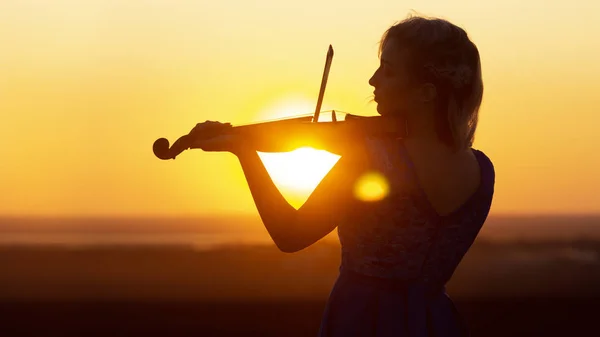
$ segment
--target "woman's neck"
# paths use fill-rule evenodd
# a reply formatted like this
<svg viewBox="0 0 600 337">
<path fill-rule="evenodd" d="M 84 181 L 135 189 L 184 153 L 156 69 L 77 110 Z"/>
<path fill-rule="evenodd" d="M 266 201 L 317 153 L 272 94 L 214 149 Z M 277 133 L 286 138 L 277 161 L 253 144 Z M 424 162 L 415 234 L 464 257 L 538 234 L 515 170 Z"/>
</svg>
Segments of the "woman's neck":
<svg viewBox="0 0 600 337">
<path fill-rule="evenodd" d="M 406 120 L 407 126 L 407 139 L 411 139 L 413 142 L 426 143 L 430 144 L 440 142 L 439 138 L 436 131 L 435 124 L 433 118 L 426 117 L 431 114 L 424 113 L 413 114 L 413 116 L 408 116 Z"/>
</svg>

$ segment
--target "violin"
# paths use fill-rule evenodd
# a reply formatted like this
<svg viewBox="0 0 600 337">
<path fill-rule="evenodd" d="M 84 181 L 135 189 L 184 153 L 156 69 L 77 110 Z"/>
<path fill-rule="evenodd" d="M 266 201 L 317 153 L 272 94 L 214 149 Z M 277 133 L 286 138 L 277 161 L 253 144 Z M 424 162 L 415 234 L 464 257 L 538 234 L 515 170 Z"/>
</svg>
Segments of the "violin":
<svg viewBox="0 0 600 337">
<path fill-rule="evenodd" d="M 323 150 L 342 155 L 367 136 L 403 138 L 407 132 L 405 123 L 398 117 L 374 116 L 361 116 L 333 110 L 325 111 L 331 113 L 331 121 L 320 121 L 321 106 L 333 56 L 333 47 L 329 45 L 317 103 L 314 114 L 266 121 L 250 124 L 235 126 L 219 131 L 219 134 L 209 133 L 198 136 L 185 135 L 180 137 L 171 145 L 167 138 L 158 138 L 153 145 L 153 152 L 156 157 L 163 160 L 175 159 L 179 154 L 186 150 L 199 148 L 202 141 L 222 134 L 234 134 L 241 135 L 244 140 L 249 142 L 257 152 L 288 152 L 303 147 L 310 147 Z"/>
</svg>

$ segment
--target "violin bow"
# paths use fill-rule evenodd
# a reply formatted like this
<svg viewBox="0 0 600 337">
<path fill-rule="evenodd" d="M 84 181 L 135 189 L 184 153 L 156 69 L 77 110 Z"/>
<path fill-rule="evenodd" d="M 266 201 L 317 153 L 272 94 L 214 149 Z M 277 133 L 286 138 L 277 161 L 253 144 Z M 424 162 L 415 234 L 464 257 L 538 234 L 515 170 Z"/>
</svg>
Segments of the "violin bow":
<svg viewBox="0 0 600 337">
<path fill-rule="evenodd" d="M 167 138 L 161 138 L 156 140 L 153 145 L 153 151 L 156 157 L 163 160 L 174 159 L 178 154 L 187 149 L 191 148 L 189 144 L 190 142 L 189 135 L 181 136 L 171 147 Z M 334 52 L 331 44 L 330 43 L 328 50 L 318 98 L 315 112 L 312 116 L 312 122 L 318 122 L 323 99 Z M 310 114 L 305 116 L 300 116 L 283 118 L 279 120 L 265 121 L 254 123 L 257 124 L 265 124 L 281 122 L 288 120 L 292 122 L 303 120 L 307 120 L 311 118 Z M 332 116 L 332 120 L 336 122 L 335 110 L 331 110 Z M 245 126 L 251 126 L 251 124 Z"/>
<path fill-rule="evenodd" d="M 323 74 L 318 98 L 316 107 L 314 115 L 312 122 L 318 122 L 319 117 L 322 103 L 327 82 L 329 74 L 334 53 L 333 49 L 330 43 L 328 50 Z"/>
</svg>

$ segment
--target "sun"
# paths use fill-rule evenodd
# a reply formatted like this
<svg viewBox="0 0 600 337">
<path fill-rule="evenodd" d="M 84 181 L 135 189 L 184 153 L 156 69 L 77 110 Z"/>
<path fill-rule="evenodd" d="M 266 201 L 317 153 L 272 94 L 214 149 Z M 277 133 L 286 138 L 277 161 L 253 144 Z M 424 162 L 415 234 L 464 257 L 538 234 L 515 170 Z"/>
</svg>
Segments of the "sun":
<svg viewBox="0 0 600 337">
<path fill-rule="evenodd" d="M 288 94 L 286 96 L 274 101 L 267 105 L 262 107 L 261 112 L 257 117 L 261 120 L 273 120 L 293 117 L 301 115 L 306 115 L 314 113 L 315 103 L 312 102 L 307 98 L 299 94 Z"/>
<path fill-rule="evenodd" d="M 308 147 L 303 147 L 293 151 L 282 153 L 265 153 L 259 152 L 259 155 L 274 183 L 290 203 L 297 208 L 303 204 L 323 178 L 339 160 L 340 156 L 332 154 L 323 150 L 318 150 Z"/>
<path fill-rule="evenodd" d="M 290 152 L 272 153 L 258 152 L 261 159 L 273 181 L 283 195 L 293 207 L 299 208 L 303 204 L 323 178 L 337 162 L 340 157 L 329 152 L 308 147 L 302 147 Z M 299 94 L 288 94 L 262 108 L 260 116 L 266 120 L 278 119 L 310 114 L 314 113 L 314 102 Z"/>
</svg>

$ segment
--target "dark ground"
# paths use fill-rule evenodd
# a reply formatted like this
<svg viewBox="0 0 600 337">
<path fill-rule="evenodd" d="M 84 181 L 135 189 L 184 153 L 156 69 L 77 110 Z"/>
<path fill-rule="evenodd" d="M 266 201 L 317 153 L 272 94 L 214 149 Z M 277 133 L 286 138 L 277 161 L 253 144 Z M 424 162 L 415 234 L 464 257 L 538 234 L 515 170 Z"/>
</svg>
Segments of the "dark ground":
<svg viewBox="0 0 600 337">
<path fill-rule="evenodd" d="M 265 336 L 316 336 L 324 303 L 319 301 L 309 302 L 247 302 L 233 303 L 169 302 L 49 302 L 42 303 L 4 302 L 0 304 L 1 336 L 62 336 Z M 468 323 L 473 336 L 600 336 L 598 325 L 600 298 L 576 299 L 526 299 L 522 298 L 487 301 L 456 301 L 456 305 Z"/>
<path fill-rule="evenodd" d="M 316 336 L 327 296 L 336 277 L 339 264 L 339 246 L 323 243 L 295 254 L 282 253 L 272 246 L 234 247 L 205 251 L 199 251 L 184 247 L 27 247 L 0 247 L 0 336 L 30 337 L 159 336 Z M 535 242 L 488 242 L 479 240 L 465 257 L 446 288 L 466 321 L 473 336 L 600 336 L 600 242 L 596 239 Z"/>
</svg>

